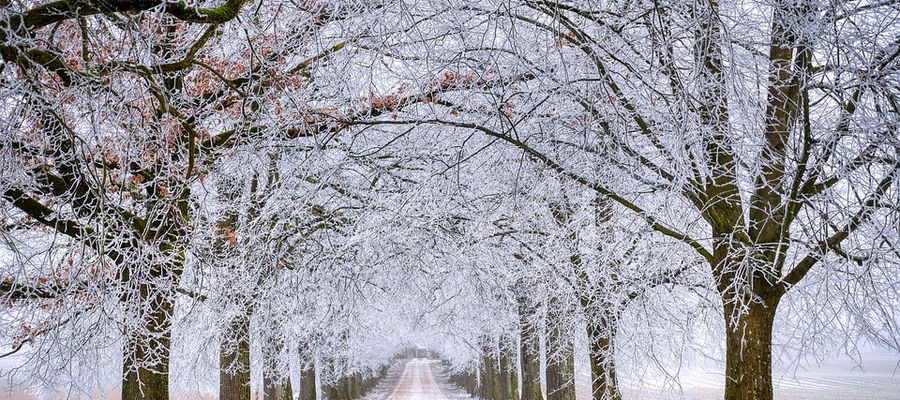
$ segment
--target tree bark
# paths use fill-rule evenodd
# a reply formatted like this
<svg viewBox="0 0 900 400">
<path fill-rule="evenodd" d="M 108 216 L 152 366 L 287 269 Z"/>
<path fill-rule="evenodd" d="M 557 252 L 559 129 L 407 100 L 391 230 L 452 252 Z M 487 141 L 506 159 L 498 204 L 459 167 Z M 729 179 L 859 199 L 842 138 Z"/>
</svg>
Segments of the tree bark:
<svg viewBox="0 0 900 400">
<path fill-rule="evenodd" d="M 621 398 L 617 381 L 615 361 L 614 334 L 604 327 L 597 329 L 589 330 L 590 346 L 590 358 L 592 382 L 592 398 L 595 400 L 620 400 Z"/>
<path fill-rule="evenodd" d="M 509 400 L 516 399 L 516 385 L 514 369 L 514 365 L 510 359 L 510 354 L 506 351 L 501 352 L 500 365 L 500 374 L 502 399 Z"/>
<path fill-rule="evenodd" d="M 138 307 L 150 309 L 149 315 L 138 309 L 138 318 L 143 320 L 142 329 L 135 331 L 130 329 L 126 332 L 123 353 L 123 366 L 121 399 L 126 400 L 169 400 L 169 386 L 168 379 L 171 338 L 171 322 L 168 317 L 173 314 L 174 306 L 170 298 L 164 293 L 151 293 L 150 283 L 141 283 L 137 289 L 140 300 Z M 126 274 L 124 281 L 130 280 Z M 159 273 L 160 269 L 153 272 Z"/>
<path fill-rule="evenodd" d="M 471 372 L 467 372 L 465 376 L 465 387 L 468 393 L 472 395 L 477 395 L 478 384 L 478 380 L 476 374 Z"/>
<path fill-rule="evenodd" d="M 244 316 L 236 317 L 231 325 L 229 335 L 233 336 L 233 344 L 224 339 L 220 346 L 220 369 L 219 400 L 251 400 L 251 395 L 249 323 L 250 319 Z"/>
<path fill-rule="evenodd" d="M 338 381 L 331 385 L 326 388 L 327 398 L 329 400 L 347 400 L 343 394 L 341 389 L 342 385 L 341 386 L 342 381 Z"/>
<path fill-rule="evenodd" d="M 165 332 L 164 337 L 157 339 L 150 338 L 140 333 L 135 333 L 126 339 L 126 347 L 123 368 L 122 393 L 122 400 L 169 400 L 168 379 L 169 361 L 169 334 Z M 158 361 L 149 361 L 158 359 L 153 355 L 160 355 Z M 164 349 L 164 354 L 158 354 Z"/>
<path fill-rule="evenodd" d="M 726 303 L 725 310 L 725 321 L 732 321 L 737 320 L 735 324 L 728 324 L 726 331 L 726 367 L 725 400 L 773 400 L 772 371 L 772 336 L 774 320 L 778 301 L 774 300 L 762 305 L 755 304 L 751 306 L 742 314 L 736 316 L 734 306 Z"/>
<path fill-rule="evenodd" d="M 495 368 L 493 359 L 489 353 L 486 353 L 483 357 L 483 364 L 480 391 L 482 399 L 489 400 L 498 400 L 494 392 L 496 379 Z"/>
<path fill-rule="evenodd" d="M 310 365 L 307 369 L 303 370 L 300 375 L 300 379 L 299 400 L 317 400 L 316 379 L 316 374 L 314 366 Z"/>
<path fill-rule="evenodd" d="M 575 396 L 574 375 L 574 350 L 563 329 L 553 313 L 550 313 L 547 326 L 547 362 L 545 374 L 548 400 L 573 400 Z M 551 300 L 551 308 L 554 308 L 555 300 Z M 550 351 L 555 347 L 556 351 Z"/>
<path fill-rule="evenodd" d="M 509 384 L 509 373 L 507 356 L 501 349 L 501 354 L 496 364 L 497 366 L 494 374 L 495 376 L 493 392 L 495 399 L 502 400 L 511 400 L 508 396 Z"/>
<path fill-rule="evenodd" d="M 521 346 L 520 355 L 521 353 L 522 387 L 521 400 L 543 400 L 543 396 L 540 384 L 540 351 L 538 339 L 523 328 L 521 332 Z"/>
<path fill-rule="evenodd" d="M 574 371 L 574 356 L 571 349 L 565 349 L 562 359 L 555 358 L 549 358 L 547 362 L 546 378 L 547 386 L 547 396 L 548 400 L 571 400 L 575 399 Z"/>
<path fill-rule="evenodd" d="M 356 373 L 347 378 L 347 394 L 348 398 L 352 400 L 358 398 L 359 390 L 359 377 Z"/>
<path fill-rule="evenodd" d="M 517 359 L 515 354 L 510 354 L 508 359 L 509 367 L 509 376 L 508 398 L 511 399 L 519 399 L 518 388 L 518 383 L 520 378 L 518 368 Z"/>
<path fill-rule="evenodd" d="M 293 394 L 289 374 L 285 372 L 278 361 L 285 347 L 283 338 L 275 336 L 267 338 L 266 349 L 263 353 L 267 356 L 272 358 L 271 362 L 266 362 L 263 377 L 263 400 L 293 400 Z"/>
<path fill-rule="evenodd" d="M 263 400 L 293 400 L 292 388 L 290 379 L 285 377 L 277 378 L 264 375 L 264 383 Z"/>
</svg>

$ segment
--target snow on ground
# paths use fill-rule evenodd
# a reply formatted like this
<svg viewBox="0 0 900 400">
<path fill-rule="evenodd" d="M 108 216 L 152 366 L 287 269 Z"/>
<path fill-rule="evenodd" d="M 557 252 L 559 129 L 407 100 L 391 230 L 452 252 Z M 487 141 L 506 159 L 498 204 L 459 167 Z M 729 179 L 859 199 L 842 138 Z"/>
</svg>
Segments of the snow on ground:
<svg viewBox="0 0 900 400">
<path fill-rule="evenodd" d="M 846 358 L 835 358 L 822 365 L 799 368 L 774 373 L 775 399 L 780 400 L 900 400 L 900 356 L 866 356 L 860 369 L 858 363 Z M 721 399 L 725 382 L 723 365 L 708 365 L 682 370 L 678 375 L 679 384 L 660 376 L 645 376 L 641 379 L 623 379 L 621 382 L 624 399 L 672 399 L 705 400 Z M 590 392 L 588 371 L 580 367 L 577 380 L 577 400 L 589 400 Z"/>
<path fill-rule="evenodd" d="M 862 359 L 862 367 L 852 360 L 844 358 L 833 359 L 823 365 L 792 369 L 775 373 L 775 398 L 782 400 L 900 400 L 900 356 L 870 355 Z M 439 361 L 418 358 L 400 359 L 389 368 L 387 375 L 364 400 L 459 400 L 471 398 L 465 391 L 449 383 L 447 368 Z M 724 382 L 723 369 L 717 364 L 682 370 L 678 375 L 680 386 L 660 376 L 645 376 L 641 379 L 626 378 L 621 381 L 625 398 L 637 400 L 652 399 L 677 399 L 704 400 L 721 399 Z M 10 388 L 7 382 L 0 382 L 0 399 L 19 400 L 85 398 L 100 398 L 115 399 L 119 393 L 112 391 L 102 396 L 39 390 L 37 396 L 24 394 L 21 388 Z M 589 377 L 584 365 L 578 364 L 577 400 L 589 400 Z M 181 392 L 174 397 L 180 399 L 209 399 L 215 397 L 195 392 Z"/>
</svg>

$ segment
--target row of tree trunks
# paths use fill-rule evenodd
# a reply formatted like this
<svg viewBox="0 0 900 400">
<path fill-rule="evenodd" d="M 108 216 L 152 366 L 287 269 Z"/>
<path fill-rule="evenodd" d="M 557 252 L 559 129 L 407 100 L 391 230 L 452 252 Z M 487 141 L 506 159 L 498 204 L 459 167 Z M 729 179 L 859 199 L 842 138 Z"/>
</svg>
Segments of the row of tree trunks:
<svg viewBox="0 0 900 400">
<path fill-rule="evenodd" d="M 540 360 L 541 354 L 540 349 L 539 338 L 534 329 L 528 323 L 528 318 L 532 311 L 527 299 L 523 296 L 518 297 L 518 310 L 520 322 L 519 335 L 519 367 L 521 371 L 521 392 L 519 398 L 521 400 L 543 400 L 543 396 L 541 388 L 540 371 Z"/>
<path fill-rule="evenodd" d="M 500 359 L 501 373 L 501 377 L 503 384 L 503 395 L 505 399 L 518 399 L 518 394 L 517 367 L 515 353 L 511 354 L 508 352 L 503 352 Z"/>
<path fill-rule="evenodd" d="M 220 343 L 220 375 L 219 400 L 248 400 L 252 399 L 251 388 L 249 317 L 241 316 L 234 319 L 227 333 L 227 338 Z M 293 390 L 289 376 L 284 375 L 280 376 L 276 373 L 265 373 L 263 379 L 263 400 L 293 400 Z M 310 367 L 301 372 L 300 400 L 316 400 L 317 396 L 315 369 Z"/>
<path fill-rule="evenodd" d="M 472 395 L 478 395 L 478 378 L 475 373 L 469 372 L 464 372 L 462 373 L 458 373 L 451 375 L 449 379 L 451 383 L 460 387 L 464 389 L 468 393 Z"/>
<path fill-rule="evenodd" d="M 452 377 L 450 381 L 464 388 L 471 394 L 476 395 L 486 400 L 497 400 L 526 399 L 543 400 L 544 396 L 541 389 L 540 368 L 540 356 L 537 337 L 528 336 L 525 342 L 531 344 L 530 348 L 522 348 L 521 365 L 517 368 L 515 357 L 504 351 L 498 358 L 488 351 L 483 358 L 480 380 L 473 374 L 459 374 Z M 550 341 L 548 343 L 558 343 L 562 346 L 559 357 L 548 357 L 545 379 L 547 384 L 547 400 L 573 400 L 575 396 L 574 373 L 574 353 L 570 340 Z M 519 396 L 518 388 L 519 384 L 517 371 L 520 367 L 522 371 L 522 395 Z"/>
<path fill-rule="evenodd" d="M 499 356 L 495 356 L 492 351 L 486 350 L 483 357 L 481 373 L 477 391 L 473 393 L 485 400 L 508 400 L 517 398 L 517 388 L 518 384 L 515 378 L 515 364 L 511 361 L 516 358 L 510 356 L 507 351 L 501 351 Z"/>
<path fill-rule="evenodd" d="M 291 383 L 289 377 L 279 377 L 264 375 L 264 381 L 263 400 L 293 400 L 293 393 Z"/>
<path fill-rule="evenodd" d="M 499 379 L 493 356 L 490 353 L 490 351 L 486 351 L 482 360 L 482 367 L 480 371 L 479 393 L 479 397 L 485 400 L 498 400 L 501 394 L 500 390 L 496 390 Z"/>
<path fill-rule="evenodd" d="M 275 367 L 278 363 L 272 363 L 263 374 L 263 400 L 293 400 L 293 392 L 289 375 L 282 372 L 283 369 Z M 265 343 L 266 348 L 263 354 L 271 354 L 273 357 L 282 353 L 285 347 L 284 338 L 277 337 L 268 338 Z"/>
<path fill-rule="evenodd" d="M 326 386 L 325 390 L 326 396 L 328 400 L 355 400 L 363 397 L 376 386 L 379 381 L 384 378 L 387 372 L 387 367 L 382 367 L 378 375 L 366 377 L 359 373 L 353 374 L 340 379 L 336 382 L 330 385 Z"/>
</svg>

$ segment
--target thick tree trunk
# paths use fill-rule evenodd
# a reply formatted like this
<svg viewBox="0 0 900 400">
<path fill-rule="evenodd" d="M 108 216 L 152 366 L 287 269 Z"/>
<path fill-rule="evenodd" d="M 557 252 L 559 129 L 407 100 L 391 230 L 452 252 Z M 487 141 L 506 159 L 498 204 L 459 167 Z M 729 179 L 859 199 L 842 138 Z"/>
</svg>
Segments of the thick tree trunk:
<svg viewBox="0 0 900 400">
<path fill-rule="evenodd" d="M 169 316 L 173 314 L 174 306 L 170 299 L 162 293 L 155 293 L 151 299 L 150 287 L 143 283 L 139 289 L 139 295 L 142 300 L 140 307 L 151 307 L 150 315 L 139 315 L 144 321 L 143 329 L 139 331 L 126 331 L 123 355 L 123 366 L 121 400 L 169 400 L 169 386 L 168 379 L 171 337 L 171 333 Z"/>
<path fill-rule="evenodd" d="M 328 400 L 348 400 L 342 390 L 344 386 L 342 385 L 343 381 L 342 380 L 326 387 L 326 395 Z"/>
<path fill-rule="evenodd" d="M 519 378 L 520 380 L 519 374 L 516 354 L 514 353 L 508 356 L 507 362 L 509 363 L 509 375 L 508 398 L 515 400 L 519 399 L 518 386 Z"/>
<path fill-rule="evenodd" d="M 285 377 L 279 378 L 281 379 L 268 376 L 264 376 L 264 383 L 263 400 L 293 400 L 293 394 L 290 379 Z"/>
<path fill-rule="evenodd" d="M 223 341 L 220 347 L 220 369 L 219 400 L 250 400 L 251 396 L 249 322 L 249 318 L 239 317 L 232 322 L 229 334 L 232 338 Z"/>
<path fill-rule="evenodd" d="M 547 362 L 546 378 L 547 386 L 547 396 L 548 400 L 571 400 L 575 399 L 574 371 L 574 356 L 571 349 L 566 349 L 562 359 L 555 358 L 549 358 Z"/>
<path fill-rule="evenodd" d="M 726 367 L 725 400 L 773 400 L 772 371 L 772 336 L 775 313 L 778 301 L 774 300 L 768 305 L 752 305 L 742 314 L 736 314 L 733 306 L 726 304 L 725 309 L 725 321 L 732 321 L 737 317 L 737 324 L 728 324 L 726 331 Z"/>
<path fill-rule="evenodd" d="M 572 346 L 571 340 L 568 340 L 567 335 L 563 332 L 559 322 L 554 319 L 551 314 L 548 325 L 547 334 L 547 362 L 545 374 L 547 389 L 547 396 L 548 400 L 574 400 L 575 396 L 574 375 L 574 350 Z M 556 351 L 551 351 L 554 347 Z"/>
<path fill-rule="evenodd" d="M 523 331 L 521 338 L 521 346 L 520 355 L 521 353 L 522 387 L 521 400 L 543 400 L 543 396 L 540 383 L 540 350 L 537 338 Z"/>
<path fill-rule="evenodd" d="M 618 386 L 616 374 L 614 340 L 614 334 L 607 329 L 600 328 L 589 331 L 590 335 L 590 358 L 592 381 L 592 398 L 595 400 L 620 400 L 621 396 Z"/>
<path fill-rule="evenodd" d="M 493 390 L 494 398 L 500 400 L 511 400 L 508 396 L 509 384 L 509 365 L 507 357 L 503 351 L 497 361 L 497 366 L 495 374 L 494 386 Z"/>
<path fill-rule="evenodd" d="M 169 344 L 168 333 L 165 338 L 155 339 L 150 339 L 140 334 L 135 334 L 126 340 L 126 356 L 124 356 L 122 390 L 121 395 L 123 400 L 169 400 L 168 380 L 169 360 L 168 354 Z M 161 354 L 159 361 L 148 361 L 155 360 L 154 353 L 158 353 L 161 349 L 165 349 L 166 354 Z"/>
<path fill-rule="evenodd" d="M 483 400 L 497 400 L 494 392 L 496 377 L 495 368 L 493 359 L 489 353 L 486 353 L 483 357 L 483 365 L 481 379 L 480 394 Z"/>
<path fill-rule="evenodd" d="M 501 353 L 500 364 L 500 375 L 501 385 L 500 390 L 502 394 L 502 398 L 505 400 L 511 400 L 516 399 L 516 387 L 514 369 L 514 364 L 511 360 L 508 352 L 504 351 Z"/>
<path fill-rule="evenodd" d="M 352 400 L 358 398 L 359 390 L 358 384 L 359 382 L 359 378 L 357 374 L 353 374 L 347 378 L 347 397 Z"/>
<path fill-rule="evenodd" d="M 316 379 L 316 375 L 314 366 L 310 365 L 307 369 L 303 370 L 300 375 L 300 379 L 299 400 L 317 400 Z"/>
</svg>

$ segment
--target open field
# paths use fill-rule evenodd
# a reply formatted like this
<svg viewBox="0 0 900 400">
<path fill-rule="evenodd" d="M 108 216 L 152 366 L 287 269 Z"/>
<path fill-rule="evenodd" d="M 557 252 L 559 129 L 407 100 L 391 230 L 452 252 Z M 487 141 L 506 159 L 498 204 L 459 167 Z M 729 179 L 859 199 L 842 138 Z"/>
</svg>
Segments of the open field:
<svg viewBox="0 0 900 400">
<path fill-rule="evenodd" d="M 862 368 L 857 367 L 853 362 L 847 359 L 837 359 L 820 366 L 812 366 L 775 374 L 775 398 L 782 400 L 824 400 L 828 399 L 881 400 L 893 400 L 900 399 L 900 370 L 898 364 L 900 357 L 882 356 L 872 356 L 866 358 Z M 722 398 L 725 377 L 721 369 L 706 367 L 682 371 L 678 384 L 655 377 L 639 381 L 623 381 L 623 394 L 626 399 L 672 399 L 709 400 Z M 578 400 L 589 400 L 589 379 L 585 371 L 580 371 L 578 379 Z"/>
</svg>

